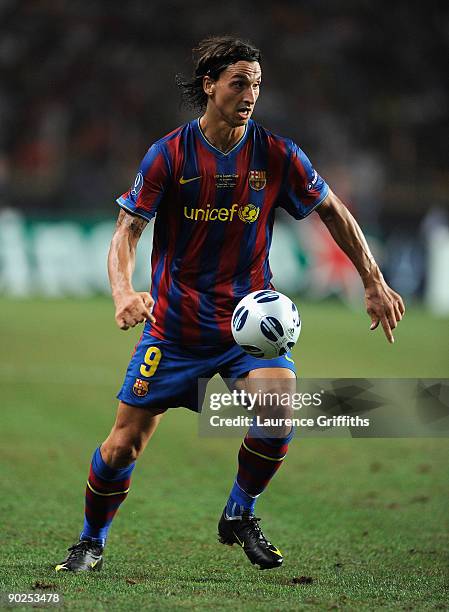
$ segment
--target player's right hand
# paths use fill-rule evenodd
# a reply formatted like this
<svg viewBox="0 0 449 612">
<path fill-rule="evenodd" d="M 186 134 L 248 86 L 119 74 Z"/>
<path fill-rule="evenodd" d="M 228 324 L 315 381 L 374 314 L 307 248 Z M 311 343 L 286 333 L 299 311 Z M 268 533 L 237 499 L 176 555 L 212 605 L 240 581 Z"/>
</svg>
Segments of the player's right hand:
<svg viewBox="0 0 449 612">
<path fill-rule="evenodd" d="M 125 330 L 147 320 L 154 323 L 155 319 L 151 312 L 154 305 L 154 300 L 149 292 L 135 292 L 127 294 L 116 301 L 116 306 L 115 319 L 117 324 L 120 329 Z"/>
</svg>

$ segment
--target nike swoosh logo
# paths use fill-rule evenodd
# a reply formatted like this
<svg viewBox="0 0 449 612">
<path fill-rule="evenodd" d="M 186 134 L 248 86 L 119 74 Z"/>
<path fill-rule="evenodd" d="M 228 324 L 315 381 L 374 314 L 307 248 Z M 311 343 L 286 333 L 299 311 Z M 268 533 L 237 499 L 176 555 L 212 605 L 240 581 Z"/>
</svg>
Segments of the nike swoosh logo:
<svg viewBox="0 0 449 612">
<path fill-rule="evenodd" d="M 95 567 L 99 561 L 99 559 L 98 559 L 94 561 L 90 564 L 92 569 L 95 568 Z"/>
<path fill-rule="evenodd" d="M 63 569 L 67 569 L 66 568 L 65 564 L 59 564 L 55 567 L 55 571 L 57 572 Z"/>
<path fill-rule="evenodd" d="M 194 177 L 188 179 L 184 179 L 184 177 L 181 177 L 179 180 L 179 182 L 181 185 L 186 184 L 191 182 L 202 178 L 201 175 L 200 176 Z"/>
<path fill-rule="evenodd" d="M 273 549 L 275 550 L 271 549 L 271 553 L 272 552 L 280 557 L 282 557 L 282 555 L 281 551 L 277 548 Z"/>
<path fill-rule="evenodd" d="M 244 547 L 244 542 L 242 542 L 234 531 L 233 532 L 233 533 L 238 542 L 243 549 Z"/>
</svg>

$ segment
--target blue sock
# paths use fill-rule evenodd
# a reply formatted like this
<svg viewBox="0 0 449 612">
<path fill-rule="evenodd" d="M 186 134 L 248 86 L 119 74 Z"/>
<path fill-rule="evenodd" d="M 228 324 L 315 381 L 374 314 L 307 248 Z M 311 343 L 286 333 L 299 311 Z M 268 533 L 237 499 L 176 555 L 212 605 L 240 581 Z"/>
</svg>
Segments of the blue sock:
<svg viewBox="0 0 449 612">
<path fill-rule="evenodd" d="M 238 485 L 237 481 L 235 481 L 226 505 L 225 513 L 227 518 L 237 518 L 241 516 L 246 509 L 252 514 L 253 514 L 257 496 L 252 496 L 248 494 Z"/>
<path fill-rule="evenodd" d="M 86 488 L 86 496 L 84 526 L 79 539 L 87 539 L 104 546 L 113 519 L 119 507 L 128 494 L 131 476 L 135 463 L 123 468 L 116 469 L 109 466 L 102 459 L 100 448 L 97 448 L 93 456 Z"/>
<path fill-rule="evenodd" d="M 263 438 L 263 429 L 253 425 L 249 430 L 239 452 L 239 470 L 225 508 L 225 513 L 228 518 L 240 518 L 245 510 L 253 514 L 257 499 L 268 484 L 280 466 L 287 451 L 288 445 L 295 433 L 293 428 L 285 438 Z M 278 457 L 279 453 L 283 456 Z"/>
</svg>

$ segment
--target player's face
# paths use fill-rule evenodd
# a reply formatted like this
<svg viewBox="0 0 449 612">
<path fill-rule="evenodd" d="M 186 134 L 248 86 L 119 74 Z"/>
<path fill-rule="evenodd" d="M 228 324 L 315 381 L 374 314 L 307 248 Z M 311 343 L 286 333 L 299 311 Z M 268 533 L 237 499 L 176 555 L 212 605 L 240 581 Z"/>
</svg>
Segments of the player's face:
<svg viewBox="0 0 449 612">
<path fill-rule="evenodd" d="M 247 123 L 252 114 L 259 95 L 261 80 L 261 69 L 258 62 L 240 61 L 227 67 L 220 75 L 217 81 L 210 80 L 206 87 L 206 92 L 209 93 L 209 104 L 213 105 L 221 118 L 225 120 L 227 124 L 233 127 L 243 126 Z"/>
</svg>

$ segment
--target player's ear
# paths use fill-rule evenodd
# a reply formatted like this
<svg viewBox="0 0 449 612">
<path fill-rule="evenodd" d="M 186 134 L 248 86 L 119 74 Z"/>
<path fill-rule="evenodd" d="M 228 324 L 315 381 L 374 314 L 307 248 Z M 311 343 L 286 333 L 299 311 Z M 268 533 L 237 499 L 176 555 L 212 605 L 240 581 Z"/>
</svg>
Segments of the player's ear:
<svg viewBox="0 0 449 612">
<path fill-rule="evenodd" d="M 203 81 L 203 89 L 206 94 L 206 95 L 210 96 L 214 94 L 215 88 L 215 81 L 209 76 L 204 76 Z"/>
</svg>

